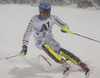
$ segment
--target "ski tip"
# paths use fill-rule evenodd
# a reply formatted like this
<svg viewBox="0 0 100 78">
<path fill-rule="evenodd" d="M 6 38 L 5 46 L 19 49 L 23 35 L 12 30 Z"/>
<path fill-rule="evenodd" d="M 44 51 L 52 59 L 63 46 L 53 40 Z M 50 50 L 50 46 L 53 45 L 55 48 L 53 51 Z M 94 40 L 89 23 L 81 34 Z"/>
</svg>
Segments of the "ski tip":
<svg viewBox="0 0 100 78">
<path fill-rule="evenodd" d="M 85 73 L 85 78 L 89 78 L 90 77 L 90 73 L 92 72 L 88 71 L 90 72 Z"/>
</svg>

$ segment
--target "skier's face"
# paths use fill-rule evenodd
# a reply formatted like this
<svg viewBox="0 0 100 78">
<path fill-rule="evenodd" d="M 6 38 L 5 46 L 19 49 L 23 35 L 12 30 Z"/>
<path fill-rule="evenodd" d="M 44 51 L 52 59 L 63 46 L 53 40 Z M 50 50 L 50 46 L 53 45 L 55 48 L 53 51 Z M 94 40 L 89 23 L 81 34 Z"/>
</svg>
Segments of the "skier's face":
<svg viewBox="0 0 100 78">
<path fill-rule="evenodd" d="M 45 19 L 47 19 L 50 15 L 50 10 L 42 10 L 40 13 L 42 18 Z"/>
</svg>

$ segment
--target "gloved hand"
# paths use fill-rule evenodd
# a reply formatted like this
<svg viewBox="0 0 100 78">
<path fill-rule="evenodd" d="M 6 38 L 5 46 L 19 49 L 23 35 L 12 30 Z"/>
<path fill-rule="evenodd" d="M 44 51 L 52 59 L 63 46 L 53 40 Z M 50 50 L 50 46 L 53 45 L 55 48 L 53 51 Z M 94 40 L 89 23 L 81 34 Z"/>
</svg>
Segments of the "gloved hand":
<svg viewBox="0 0 100 78">
<path fill-rule="evenodd" d="M 23 56 L 27 54 L 27 47 L 28 46 L 24 45 L 23 44 L 22 49 L 20 53 L 20 56 Z"/>
<path fill-rule="evenodd" d="M 69 28 L 64 26 L 62 28 L 61 26 L 61 31 L 65 33 L 69 33 L 73 34 L 75 33 L 71 32 Z"/>
</svg>

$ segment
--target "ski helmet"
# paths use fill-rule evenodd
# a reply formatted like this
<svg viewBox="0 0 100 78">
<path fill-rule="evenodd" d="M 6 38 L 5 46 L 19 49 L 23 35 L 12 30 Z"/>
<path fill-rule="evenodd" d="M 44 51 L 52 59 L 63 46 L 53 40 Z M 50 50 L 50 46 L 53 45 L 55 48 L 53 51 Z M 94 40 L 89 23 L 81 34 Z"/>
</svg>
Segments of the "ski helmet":
<svg viewBox="0 0 100 78">
<path fill-rule="evenodd" d="M 40 3 L 39 7 L 39 11 L 46 10 L 51 10 L 51 7 L 49 3 L 47 2 L 43 2 L 41 3 Z"/>
</svg>

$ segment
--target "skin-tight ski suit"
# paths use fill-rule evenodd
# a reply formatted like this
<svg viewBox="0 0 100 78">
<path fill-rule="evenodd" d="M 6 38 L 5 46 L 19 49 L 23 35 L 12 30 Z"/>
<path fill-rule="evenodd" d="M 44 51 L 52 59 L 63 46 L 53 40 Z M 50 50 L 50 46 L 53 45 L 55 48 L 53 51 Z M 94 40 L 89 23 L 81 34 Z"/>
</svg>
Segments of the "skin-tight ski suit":
<svg viewBox="0 0 100 78">
<path fill-rule="evenodd" d="M 55 24 L 60 27 L 68 27 L 68 25 L 63 22 L 57 17 L 53 15 L 49 15 L 51 16 L 49 18 L 45 20 L 44 18 L 44 20 L 39 17 L 39 15 L 36 15 L 32 17 L 30 21 L 26 31 L 23 38 L 23 45 L 26 45 L 27 46 L 29 42 L 29 38 L 32 33 L 33 33 L 33 35 L 35 42 L 36 46 L 41 50 L 44 50 L 52 59 L 59 63 L 62 61 L 62 57 L 60 55 L 64 56 L 66 58 L 71 61 L 75 64 L 79 64 L 77 63 L 81 60 L 80 59 L 67 50 L 63 49 L 59 43 L 55 40 L 52 34 L 52 28 L 54 25 Z"/>
</svg>

